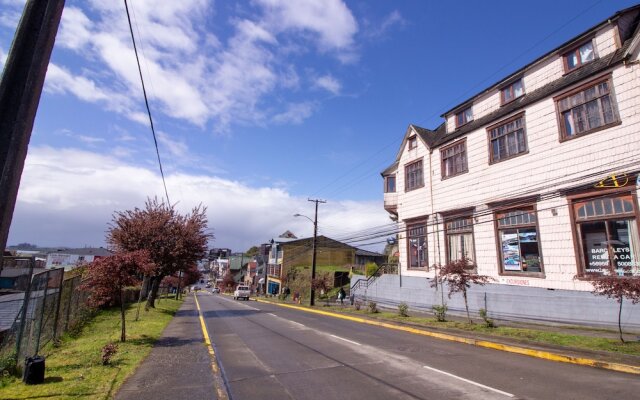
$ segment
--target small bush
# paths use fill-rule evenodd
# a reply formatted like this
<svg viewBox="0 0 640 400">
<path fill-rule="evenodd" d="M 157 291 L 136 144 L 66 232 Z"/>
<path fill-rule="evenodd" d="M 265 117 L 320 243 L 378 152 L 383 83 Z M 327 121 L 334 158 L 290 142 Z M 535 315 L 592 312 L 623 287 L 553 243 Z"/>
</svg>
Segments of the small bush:
<svg viewBox="0 0 640 400">
<path fill-rule="evenodd" d="M 362 305 L 360 301 L 355 301 L 354 305 L 354 309 L 358 311 L 360 310 Z"/>
<path fill-rule="evenodd" d="M 366 277 L 370 277 L 374 275 L 378 268 L 378 265 L 374 263 L 367 263 L 365 266 L 365 271 Z"/>
<path fill-rule="evenodd" d="M 17 370 L 15 351 L 13 351 L 2 355 L 0 355 L 0 375 L 3 377 L 7 377 L 11 375 L 16 374 Z"/>
<path fill-rule="evenodd" d="M 368 312 L 371 313 L 377 313 L 379 312 L 377 308 L 377 303 L 372 301 L 371 300 L 368 304 Z"/>
<path fill-rule="evenodd" d="M 432 308 L 433 311 L 437 321 L 440 322 L 445 322 L 446 320 L 446 313 L 448 309 L 446 305 L 442 304 L 444 305 L 433 305 Z"/>
<path fill-rule="evenodd" d="M 482 307 L 479 311 L 480 315 L 484 321 L 484 326 L 488 328 L 492 328 L 496 327 L 494 320 L 489 318 L 487 312 L 488 311 L 483 308 Z"/>
<path fill-rule="evenodd" d="M 407 303 L 403 302 L 401 302 L 398 306 L 398 312 L 400 316 L 404 317 L 408 317 L 408 313 L 409 307 Z"/>
<path fill-rule="evenodd" d="M 109 365 L 112 357 L 117 353 L 118 349 L 118 348 L 117 344 L 113 343 L 109 343 L 102 348 L 102 364 L 105 365 Z"/>
</svg>

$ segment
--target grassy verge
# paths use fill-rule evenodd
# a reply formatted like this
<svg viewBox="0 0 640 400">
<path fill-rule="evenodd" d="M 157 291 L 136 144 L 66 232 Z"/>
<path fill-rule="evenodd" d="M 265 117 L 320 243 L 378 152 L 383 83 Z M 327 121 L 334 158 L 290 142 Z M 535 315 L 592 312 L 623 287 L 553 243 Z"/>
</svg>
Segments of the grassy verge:
<svg viewBox="0 0 640 400">
<path fill-rule="evenodd" d="M 180 306 L 181 302 L 171 299 L 163 299 L 156 303 L 156 308 L 147 312 L 141 311 L 139 320 L 134 322 L 136 305 L 129 306 L 126 320 L 127 342 L 119 344 L 120 330 L 120 317 L 118 308 L 101 311 L 75 337 L 63 336 L 60 346 L 44 348 L 43 353 L 46 357 L 45 383 L 38 385 L 24 385 L 19 378 L 9 377 L 2 378 L 0 386 L 0 399 L 63 398 L 110 399 L 126 378 L 133 373 L 140 362 L 147 356 L 155 342 Z M 101 360 L 101 348 L 111 342 L 118 343 L 118 352 L 112 357 L 110 365 L 103 366 Z"/>
</svg>

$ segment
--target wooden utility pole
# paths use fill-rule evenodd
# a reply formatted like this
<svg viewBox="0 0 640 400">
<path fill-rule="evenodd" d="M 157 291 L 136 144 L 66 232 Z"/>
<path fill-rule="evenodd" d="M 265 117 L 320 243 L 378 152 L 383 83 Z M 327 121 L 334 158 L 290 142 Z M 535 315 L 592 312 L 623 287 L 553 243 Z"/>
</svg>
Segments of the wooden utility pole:
<svg viewBox="0 0 640 400">
<path fill-rule="evenodd" d="M 6 245 L 26 156 L 35 117 L 41 95 L 46 73 L 65 1 L 61 0 L 27 0 L 15 37 L 8 55 L 0 83 L 0 251 L 0 258 L 4 252 Z"/>
<path fill-rule="evenodd" d="M 310 302 L 310 306 L 315 306 L 315 291 L 314 287 L 316 272 L 317 245 L 317 231 L 318 209 L 318 203 L 326 203 L 326 201 L 315 199 L 308 199 L 308 201 L 315 203 L 315 215 L 314 222 L 313 249 L 312 258 L 311 281 Z"/>
</svg>

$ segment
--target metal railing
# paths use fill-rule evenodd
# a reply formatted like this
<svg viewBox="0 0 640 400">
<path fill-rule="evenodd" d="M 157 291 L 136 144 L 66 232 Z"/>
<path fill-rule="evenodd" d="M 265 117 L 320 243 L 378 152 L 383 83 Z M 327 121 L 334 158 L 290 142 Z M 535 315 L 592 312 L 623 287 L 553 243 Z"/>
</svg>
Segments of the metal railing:
<svg viewBox="0 0 640 400">
<path fill-rule="evenodd" d="M 366 279 L 360 279 L 354 283 L 349 292 L 354 293 L 361 289 L 367 290 L 377 279 L 380 276 L 384 274 L 398 274 L 398 264 L 381 264 L 376 270 L 373 274 Z"/>
</svg>

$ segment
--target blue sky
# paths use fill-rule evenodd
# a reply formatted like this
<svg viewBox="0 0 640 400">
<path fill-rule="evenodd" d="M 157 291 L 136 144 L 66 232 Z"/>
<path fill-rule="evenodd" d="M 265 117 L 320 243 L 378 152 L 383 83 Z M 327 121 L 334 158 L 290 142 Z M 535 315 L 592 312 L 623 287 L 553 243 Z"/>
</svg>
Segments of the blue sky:
<svg viewBox="0 0 640 400">
<path fill-rule="evenodd" d="M 220 1 L 194 0 L 170 1 L 130 0 L 130 6 L 171 202 L 184 212 L 200 202 L 208 207 L 209 223 L 217 239 L 211 245 L 241 250 L 266 241 L 288 229 L 302 237 L 313 233 L 309 221 L 291 216 L 298 212 L 312 217 L 313 209 L 308 197 L 327 199 L 320 207 L 320 232 L 339 239 L 364 229 L 391 223 L 382 207 L 382 184 L 379 172 L 393 161 L 408 123 L 435 129 L 442 121 L 439 115 L 531 61 L 624 8 L 634 5 L 634 1 L 414 1 L 288 0 Z M 122 1 L 67 0 L 36 120 L 8 244 L 29 242 L 44 246 L 101 246 L 113 212 L 142 206 L 147 196 L 164 196 Z M 25 0 L 0 0 L 0 61 L 3 65 Z"/>
</svg>

